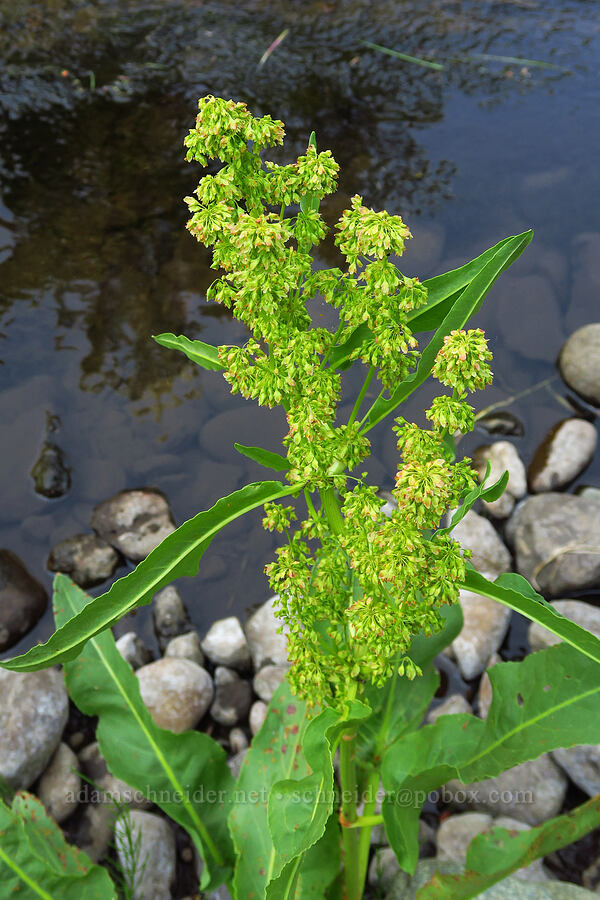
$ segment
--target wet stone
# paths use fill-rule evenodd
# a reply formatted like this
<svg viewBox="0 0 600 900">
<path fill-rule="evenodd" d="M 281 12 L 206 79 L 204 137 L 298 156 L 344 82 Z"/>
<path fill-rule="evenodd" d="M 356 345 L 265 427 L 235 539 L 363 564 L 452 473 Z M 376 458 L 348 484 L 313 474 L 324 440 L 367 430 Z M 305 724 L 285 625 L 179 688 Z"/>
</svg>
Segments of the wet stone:
<svg viewBox="0 0 600 900">
<path fill-rule="evenodd" d="M 253 736 L 259 731 L 266 717 L 268 708 L 266 703 L 259 700 L 252 704 L 249 715 L 249 723 L 251 732 Z"/>
<path fill-rule="evenodd" d="M 254 690 L 261 700 L 268 703 L 281 683 L 285 679 L 289 666 L 266 665 L 255 676 L 253 682 Z"/>
<path fill-rule="evenodd" d="M 60 542 L 54 546 L 47 560 L 47 568 L 53 572 L 61 572 L 66 574 L 82 588 L 90 587 L 101 583 L 112 576 L 121 562 L 120 554 L 109 544 L 96 535 L 88 534 L 79 534 Z"/>
<path fill-rule="evenodd" d="M 600 793 L 600 745 L 582 745 L 568 748 L 560 748 L 552 752 L 553 759 L 566 773 L 574 784 L 590 796 L 594 796 Z"/>
<path fill-rule="evenodd" d="M 250 649 L 240 622 L 238 618 L 232 616 L 213 623 L 201 643 L 203 651 L 212 663 L 242 670 L 248 669 L 250 665 Z"/>
<path fill-rule="evenodd" d="M 597 443 L 597 434 L 595 426 L 584 419 L 572 418 L 561 422 L 550 431 L 536 452 L 529 468 L 529 481 L 532 492 L 552 491 L 568 484 L 585 469 L 593 457 Z"/>
<path fill-rule="evenodd" d="M 80 751 L 78 758 L 78 768 L 87 779 L 85 789 L 87 797 L 96 803 L 101 803 L 113 808 L 115 817 L 118 813 L 118 806 L 126 805 L 132 808 L 147 809 L 152 805 L 142 793 L 111 773 L 104 758 L 101 753 L 98 742 L 93 742 Z"/>
<path fill-rule="evenodd" d="M 257 671 L 268 663 L 279 665 L 287 665 L 287 631 L 284 625 L 282 633 L 278 633 L 282 626 L 282 621 L 275 616 L 275 611 L 278 607 L 278 597 L 274 596 L 265 602 L 248 620 L 245 627 L 245 631 L 255 671 Z"/>
<path fill-rule="evenodd" d="M 558 364 L 563 379 L 568 386 L 584 399 L 598 406 L 600 405 L 600 323 L 593 323 L 584 326 L 576 331 L 568 338 L 561 351 Z"/>
<path fill-rule="evenodd" d="M 474 567 L 488 578 L 494 578 L 510 569 L 511 555 L 494 528 L 490 521 L 479 515 L 471 509 L 453 530 L 452 537 L 460 543 L 463 548 L 467 548 L 472 551 L 471 562 Z"/>
<path fill-rule="evenodd" d="M 29 788 L 45 769 L 58 746 L 68 717 L 68 698 L 62 671 L 51 669 L 29 673 L 18 673 L 0 669 L 0 775 L 15 790 Z"/>
<path fill-rule="evenodd" d="M 464 679 L 472 679 L 483 672 L 492 656 L 501 646 L 507 631 L 512 611 L 498 602 L 466 590 L 460 590 L 459 599 L 463 613 L 464 622 L 462 630 L 452 643 L 452 650 Z"/>
<path fill-rule="evenodd" d="M 68 745 L 61 742 L 40 779 L 36 793 L 49 814 L 59 824 L 69 817 L 78 805 L 78 797 L 81 781 L 78 771 L 78 761 L 76 755 Z"/>
<path fill-rule="evenodd" d="M 161 541 L 176 529 L 167 500 L 161 492 L 151 489 L 140 489 L 121 492 L 96 507 L 93 512 L 91 521 L 92 527 L 97 534 L 133 562 L 139 562 L 161 543 Z"/>
<path fill-rule="evenodd" d="M 46 610 L 48 599 L 45 589 L 31 576 L 19 558 L 9 550 L 0 549 L 0 651 L 6 650 L 18 642 L 38 621 Z"/>
<path fill-rule="evenodd" d="M 234 755 L 245 751 L 249 745 L 248 739 L 244 730 L 238 727 L 231 728 L 229 735 L 229 742 L 231 751 Z"/>
<path fill-rule="evenodd" d="M 579 625 L 586 630 L 591 632 L 600 640 L 600 608 L 584 601 L 567 599 L 552 601 L 552 606 L 562 615 Z M 530 624 L 528 632 L 528 638 L 532 651 L 543 649 L 560 643 L 561 639 L 536 622 Z"/>
<path fill-rule="evenodd" d="M 228 680 L 224 682 L 221 678 L 216 685 L 214 701 L 210 709 L 210 713 L 213 719 L 220 724 L 227 726 L 233 726 L 247 718 L 252 702 L 252 691 L 250 683 L 238 677 L 234 680 Z"/>
<path fill-rule="evenodd" d="M 196 726 L 210 707 L 213 699 L 213 684 L 208 671 L 187 659 L 164 658 L 136 670 L 142 698 L 157 725 L 179 734 Z"/>
<path fill-rule="evenodd" d="M 489 661 L 480 681 L 477 699 L 477 710 L 479 717 L 486 719 L 493 699 L 493 691 L 488 672 L 493 666 L 502 662 L 501 657 L 495 652 Z"/>
<path fill-rule="evenodd" d="M 188 659 L 202 667 L 204 664 L 204 658 L 199 637 L 196 631 L 190 631 L 171 639 L 168 643 L 164 653 L 165 657 L 183 658 Z"/>
<path fill-rule="evenodd" d="M 117 648 L 125 660 L 131 665 L 133 669 L 137 669 L 152 661 L 153 656 L 151 651 L 144 644 L 135 632 L 127 632 L 116 641 Z"/>
<path fill-rule="evenodd" d="M 164 652 L 170 640 L 175 637 L 190 631 L 192 626 L 188 612 L 178 591 L 173 585 L 169 585 L 156 594 L 153 599 L 153 612 L 154 628 L 160 649 Z"/>
<path fill-rule="evenodd" d="M 522 498 L 526 492 L 527 488 L 526 470 L 514 445 L 507 441 L 498 441 L 492 444 L 478 448 L 474 455 L 474 465 L 478 472 L 481 481 L 486 473 L 488 460 L 490 464 L 490 473 L 486 483 L 489 487 L 497 482 L 506 470 L 510 473 L 507 486 L 501 497 L 492 502 L 482 501 L 484 509 L 495 518 L 506 518 L 511 513 L 517 499 Z"/>
<path fill-rule="evenodd" d="M 176 846 L 172 828 L 167 820 L 153 813 L 138 811 L 132 811 L 127 818 L 121 817 L 117 820 L 115 827 L 115 842 L 118 856 L 134 900 L 171 900 L 171 886 L 174 882 L 176 866 Z M 136 861 L 135 872 L 131 872 L 131 861 L 132 851 L 136 851 Z"/>
<path fill-rule="evenodd" d="M 43 445 L 40 453 L 30 473 L 33 480 L 36 493 L 50 499 L 62 497 L 69 491 L 71 484 L 71 477 L 64 453 L 58 445 L 51 441 L 46 441 Z"/>
<path fill-rule="evenodd" d="M 455 714 L 471 714 L 472 710 L 470 704 L 462 694 L 453 694 L 444 700 L 442 703 L 431 709 L 426 718 L 427 723 L 433 723 L 441 716 Z"/>
</svg>

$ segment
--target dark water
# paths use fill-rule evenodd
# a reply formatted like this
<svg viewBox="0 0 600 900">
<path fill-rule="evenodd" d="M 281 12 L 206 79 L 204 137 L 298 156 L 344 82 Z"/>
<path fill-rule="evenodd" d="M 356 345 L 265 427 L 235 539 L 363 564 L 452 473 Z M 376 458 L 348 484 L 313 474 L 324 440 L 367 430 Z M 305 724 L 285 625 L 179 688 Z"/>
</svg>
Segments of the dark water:
<svg viewBox="0 0 600 900">
<path fill-rule="evenodd" d="M 533 227 L 537 235 L 521 261 L 495 286 L 479 316 L 495 355 L 495 384 L 476 400 L 480 407 L 501 401 L 555 375 L 555 359 L 565 337 L 580 324 L 597 320 L 600 289 L 600 223 L 598 193 L 600 18 L 596 2 L 510 2 L 171 2 L 54 2 L 0 2 L 0 189 L 0 545 L 17 553 L 35 576 L 51 587 L 44 561 L 56 541 L 88 528 L 93 506 L 121 489 L 152 485 L 166 492 L 178 523 L 249 481 L 263 478 L 264 471 L 235 453 L 233 440 L 277 449 L 284 430 L 282 416 L 231 397 L 222 379 L 153 344 L 149 335 L 171 330 L 217 344 L 244 341 L 243 329 L 219 308 L 206 305 L 205 291 L 213 276 L 205 252 L 187 235 L 182 197 L 193 190 L 201 173 L 183 162 L 182 139 L 195 117 L 195 100 L 206 92 L 247 100 L 252 111 L 281 117 L 287 125 L 286 160 L 302 152 L 311 129 L 342 165 L 341 191 L 325 210 L 333 222 L 353 192 L 362 192 L 367 203 L 402 214 L 415 234 L 402 269 L 423 278 L 463 263 L 503 237 Z M 230 527 L 207 551 L 198 579 L 180 584 L 196 624 L 203 629 L 216 617 L 239 612 L 269 595 L 262 569 L 275 546 L 256 513 Z M 59 501 L 36 496 L 29 473 L 44 439 L 47 412 L 63 423 L 56 436 L 72 467 L 72 489 Z M 509 407 L 524 421 L 525 435 L 516 441 L 527 463 L 546 429 L 569 413 L 558 379 Z M 372 479 L 389 488 L 396 464 L 393 436 L 386 427 L 377 433 Z M 439 72 L 367 49 L 363 39 L 444 64 Z M 427 391 L 412 399 L 408 414 L 419 417 L 428 404 Z M 51 622 L 44 620 L 22 645 L 47 637 Z M 259 59 L 285 28 L 289 33 L 261 67 Z M 335 265 L 333 245 L 325 244 L 318 261 Z M 597 463 L 582 479 L 598 485 L 600 469 Z M 527 58 L 532 63 L 501 61 L 492 56 Z M 480 431 L 465 449 L 487 439 Z M 349 376 L 348 397 L 358 380 Z"/>
</svg>

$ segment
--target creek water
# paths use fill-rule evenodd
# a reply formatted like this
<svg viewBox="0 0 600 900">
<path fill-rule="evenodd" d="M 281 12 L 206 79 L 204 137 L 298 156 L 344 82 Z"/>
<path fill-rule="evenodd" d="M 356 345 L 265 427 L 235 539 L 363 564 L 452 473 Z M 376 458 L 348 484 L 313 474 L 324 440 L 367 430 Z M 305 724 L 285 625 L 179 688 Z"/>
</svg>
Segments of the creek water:
<svg viewBox="0 0 600 900">
<path fill-rule="evenodd" d="M 509 398 L 549 378 L 556 380 L 509 405 L 525 429 L 515 440 L 526 463 L 548 428 L 571 413 L 554 364 L 562 343 L 577 326 L 596 320 L 600 283 L 600 223 L 598 193 L 600 18 L 594 0 L 518 0 L 502 2 L 257 2 L 0 2 L 0 363 L 0 545 L 17 553 L 35 577 L 52 589 L 45 562 L 55 542 L 87 529 L 94 506 L 122 489 L 153 485 L 166 494 L 179 524 L 223 495 L 264 476 L 266 471 L 235 453 L 233 441 L 278 449 L 284 430 L 283 415 L 234 398 L 219 375 L 197 369 L 182 356 L 155 345 L 149 336 L 169 330 L 217 344 L 244 341 L 244 331 L 223 308 L 205 303 L 205 291 L 213 276 L 207 253 L 186 233 L 183 197 L 195 188 L 201 172 L 183 161 L 182 139 L 194 120 L 196 99 L 207 93 L 246 100 L 252 111 L 284 119 L 288 139 L 277 159 L 294 159 L 314 128 L 320 148 L 330 148 L 342 166 L 339 195 L 324 206 L 331 224 L 355 191 L 370 205 L 403 215 L 415 236 L 400 265 L 407 274 L 428 277 L 463 263 L 507 235 L 535 228 L 534 243 L 493 289 L 476 321 L 487 333 L 494 356 L 495 385 L 476 398 L 477 409 Z M 206 552 L 198 578 L 178 583 L 198 629 L 267 598 L 269 589 L 262 571 L 277 542 L 262 530 L 258 511 L 227 528 Z M 48 414 L 61 420 L 55 438 L 71 466 L 71 490 L 51 501 L 36 494 L 30 472 L 44 440 Z M 391 487 L 397 459 L 391 429 L 375 430 L 370 476 L 383 487 Z M 393 57 L 365 45 L 366 40 L 440 65 L 435 69 Z M 49 613 L 12 653 L 48 636 L 52 629 Z M 407 414 L 421 420 L 430 396 L 426 390 L 411 398 Z M 331 242 L 325 242 L 317 263 L 335 265 L 338 258 Z M 345 398 L 359 389 L 361 372 L 348 375 Z M 142 611 L 135 626 L 150 640 L 150 620 Z M 600 468 L 595 462 L 581 480 L 598 485 Z M 480 429 L 464 448 L 489 441 Z M 282 40 L 261 64 L 264 53 L 283 34 Z"/>
</svg>

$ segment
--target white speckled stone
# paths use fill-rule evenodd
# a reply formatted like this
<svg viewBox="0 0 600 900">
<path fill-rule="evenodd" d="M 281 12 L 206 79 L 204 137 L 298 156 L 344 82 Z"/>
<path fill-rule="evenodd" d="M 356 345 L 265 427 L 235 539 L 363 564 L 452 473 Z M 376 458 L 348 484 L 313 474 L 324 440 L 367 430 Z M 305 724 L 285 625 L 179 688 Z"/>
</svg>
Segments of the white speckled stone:
<svg viewBox="0 0 600 900">
<path fill-rule="evenodd" d="M 265 602 L 250 618 L 246 624 L 245 631 L 249 646 L 255 671 L 257 671 L 268 663 L 283 665 L 287 664 L 287 630 L 284 626 L 281 634 L 278 630 L 282 628 L 282 621 L 273 614 L 277 605 L 278 597 L 274 596 Z"/>
<path fill-rule="evenodd" d="M 202 649 L 210 661 L 216 665 L 221 665 L 237 669 L 247 669 L 250 665 L 250 649 L 240 622 L 238 618 L 233 616 L 214 622 L 201 643 Z"/>
<path fill-rule="evenodd" d="M 179 733 L 195 727 L 202 718 L 210 706 L 214 693 L 212 681 L 208 672 L 190 660 L 167 657 L 138 669 L 137 674 L 142 698 L 158 726 Z"/>
</svg>

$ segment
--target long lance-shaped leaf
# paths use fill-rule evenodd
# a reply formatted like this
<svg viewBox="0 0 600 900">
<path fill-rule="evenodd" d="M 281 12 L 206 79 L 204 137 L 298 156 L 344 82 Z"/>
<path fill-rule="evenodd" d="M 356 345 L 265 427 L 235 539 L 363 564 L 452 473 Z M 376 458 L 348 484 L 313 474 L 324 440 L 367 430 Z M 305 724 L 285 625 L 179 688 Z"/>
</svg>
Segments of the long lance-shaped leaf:
<svg viewBox="0 0 600 900">
<path fill-rule="evenodd" d="M 484 780 L 556 748 L 600 742 L 600 682 L 596 665 L 567 644 L 560 644 L 529 656 L 521 663 L 502 663 L 488 670 L 494 695 L 486 721 L 467 715 L 443 715 L 433 724 L 403 737 L 389 748 L 383 759 L 382 776 L 387 794 L 382 807 L 388 837 L 402 867 L 412 873 L 418 859 L 417 829 L 420 810 L 427 795 L 452 778 L 468 783 Z"/>
<path fill-rule="evenodd" d="M 164 347 L 181 351 L 193 362 L 208 370 L 215 371 L 225 370 L 225 365 L 218 359 L 218 348 L 199 340 L 192 340 L 182 335 L 177 336 L 172 333 L 164 333 L 156 336 L 152 336 L 154 341 Z"/>
<path fill-rule="evenodd" d="M 502 828 L 495 828 L 489 832 L 476 836 L 467 849 L 465 872 L 456 875 L 436 873 L 425 886 L 417 891 L 416 900 L 469 900 L 512 873 L 549 854 L 578 840 L 600 825 L 600 796 L 596 796 L 568 813 L 551 819 L 539 826 L 526 831 L 512 831 Z"/>
<path fill-rule="evenodd" d="M 73 659 L 80 653 L 87 640 L 119 621 L 125 614 L 142 605 L 149 603 L 156 592 L 178 577 L 196 575 L 201 558 L 214 536 L 231 521 L 265 503 L 292 494 L 295 489 L 273 481 L 253 483 L 221 499 L 210 509 L 200 513 L 180 526 L 141 562 L 133 572 L 115 582 L 109 590 L 94 600 L 53 634 L 45 644 L 38 645 L 22 655 L 9 660 L 0 661 L 0 667 L 18 671 L 33 671 Z"/>
<path fill-rule="evenodd" d="M 277 453 L 254 446 L 246 446 L 236 442 L 233 447 L 241 454 L 267 468 L 270 468 L 281 472 L 289 470 L 290 464 L 287 458 Z"/>
<path fill-rule="evenodd" d="M 233 847 L 228 833 L 227 822 L 234 780 L 229 771 L 223 749 L 206 734 L 190 731 L 177 735 L 156 725 L 141 698 L 138 680 L 130 666 L 119 653 L 110 629 L 89 640 L 79 658 L 65 665 L 66 680 L 70 696 L 80 710 L 89 716 L 98 716 L 97 737 L 101 751 L 111 772 L 157 804 L 171 818 L 188 831 L 205 862 L 205 876 L 211 889 L 229 877 L 233 861 Z M 53 601 L 55 620 L 58 627 L 85 607 L 91 599 L 64 575 L 55 576 Z"/>
<path fill-rule="evenodd" d="M 254 900 L 265 897 L 265 891 L 275 872 L 288 861 L 280 858 L 273 844 L 268 825 L 268 800 L 271 787 L 277 782 L 295 775 L 300 778 L 311 773 L 302 751 L 303 735 L 308 723 L 305 704 L 292 695 L 286 679 L 275 692 L 270 704 L 266 719 L 253 741 L 250 749 L 246 755 L 235 790 L 236 802 L 229 816 L 229 826 L 237 856 L 234 884 L 235 900 Z"/>
<path fill-rule="evenodd" d="M 85 854 L 66 842 L 60 829 L 47 815 L 43 806 L 37 798 L 27 794 L 18 794 L 13 803 L 12 809 L 0 801 L 0 878 L 2 897 L 17 896 L 23 900 L 79 900 L 83 897 L 90 900 L 116 900 L 116 889 L 105 869 L 93 864 Z"/>
<path fill-rule="evenodd" d="M 600 664 L 600 640 L 593 634 L 562 615 L 538 593 L 534 589 L 525 578 L 515 573 L 505 573 L 492 582 L 488 580 L 468 564 L 465 578 L 461 585 L 465 589 L 498 601 L 538 623 L 594 661 Z"/>
<path fill-rule="evenodd" d="M 265 900 L 323 900 L 326 890 L 340 872 L 341 863 L 340 840 L 340 827 L 336 815 L 332 815 L 327 824 L 325 832 L 319 841 L 290 864 L 279 878 L 269 884 L 266 891 Z"/>
<path fill-rule="evenodd" d="M 373 405 L 369 414 L 368 425 L 363 430 L 367 431 L 389 414 L 429 377 L 437 354 L 443 345 L 444 337 L 456 329 L 461 329 L 480 307 L 485 297 L 498 277 L 520 254 L 532 239 L 533 233 L 529 231 L 508 239 L 477 274 L 464 290 L 459 295 L 420 357 L 417 369 L 402 382 L 387 399 L 380 397 Z"/>
<path fill-rule="evenodd" d="M 427 289 L 428 302 L 407 313 L 407 323 L 414 333 L 434 330 L 438 328 L 464 289 L 505 244 L 514 238 L 507 237 L 472 260 L 461 267 L 425 280 L 422 285 Z M 365 324 L 357 327 L 346 341 L 332 351 L 329 358 L 331 367 L 343 370 L 353 364 L 350 358 L 353 352 L 367 340 L 372 339 L 372 334 Z"/>
<path fill-rule="evenodd" d="M 486 482 L 489 477 L 491 470 L 491 464 L 488 459 L 485 475 L 481 483 L 466 495 L 460 506 L 454 513 L 448 527 L 440 529 L 435 534 L 447 534 L 451 532 L 457 524 L 461 521 L 476 502 L 480 499 L 490 502 L 497 500 L 503 493 L 508 483 L 509 477 L 508 471 L 504 472 L 497 482 L 487 487 Z"/>
</svg>

